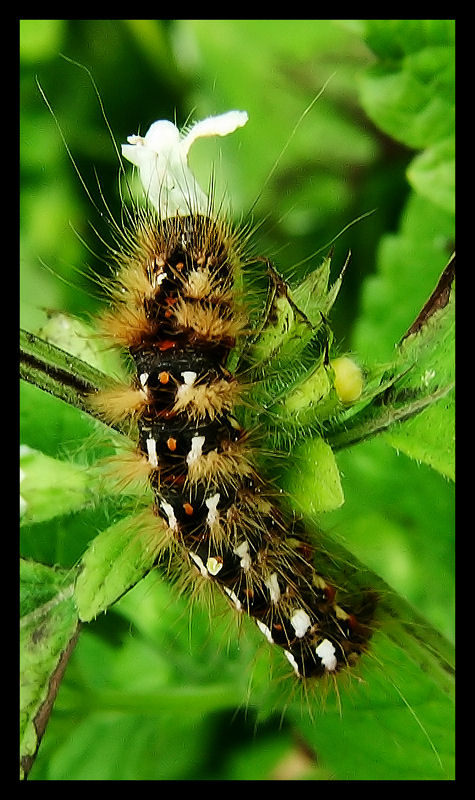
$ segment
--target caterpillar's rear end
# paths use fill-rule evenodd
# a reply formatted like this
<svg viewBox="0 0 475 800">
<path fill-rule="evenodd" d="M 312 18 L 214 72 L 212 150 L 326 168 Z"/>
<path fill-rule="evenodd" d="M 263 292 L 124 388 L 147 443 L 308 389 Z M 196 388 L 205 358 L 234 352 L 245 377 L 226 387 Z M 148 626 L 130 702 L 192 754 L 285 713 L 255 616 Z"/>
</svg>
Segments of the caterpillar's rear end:
<svg viewBox="0 0 475 800">
<path fill-rule="evenodd" d="M 110 423 L 133 415 L 137 423 L 138 440 L 132 472 L 150 482 L 158 525 L 166 526 L 169 545 L 187 576 L 200 576 L 215 585 L 239 613 L 251 615 L 269 642 L 281 647 L 298 677 L 307 678 L 328 674 L 353 664 L 367 647 L 371 632 L 372 607 L 358 615 L 338 604 L 336 589 L 315 570 L 314 559 L 319 560 L 300 522 L 282 507 L 276 490 L 259 474 L 249 437 L 232 412 L 240 400 L 240 379 L 226 368 L 237 340 L 248 335 L 248 322 L 235 293 L 235 278 L 243 263 L 240 233 L 209 211 L 209 203 L 196 202 L 196 192 L 183 204 L 170 189 L 165 192 L 169 175 L 186 175 L 188 146 L 175 160 L 181 163 L 178 171 L 169 161 L 157 184 L 149 172 L 144 184 L 155 210 L 138 212 L 130 230 L 124 235 L 116 276 L 111 289 L 112 303 L 101 319 L 102 330 L 110 340 L 128 350 L 135 368 L 131 385 L 111 388 L 92 398 L 95 405 Z M 142 151 L 137 162 L 144 180 Z M 147 142 L 139 137 L 130 137 L 135 145 Z"/>
</svg>

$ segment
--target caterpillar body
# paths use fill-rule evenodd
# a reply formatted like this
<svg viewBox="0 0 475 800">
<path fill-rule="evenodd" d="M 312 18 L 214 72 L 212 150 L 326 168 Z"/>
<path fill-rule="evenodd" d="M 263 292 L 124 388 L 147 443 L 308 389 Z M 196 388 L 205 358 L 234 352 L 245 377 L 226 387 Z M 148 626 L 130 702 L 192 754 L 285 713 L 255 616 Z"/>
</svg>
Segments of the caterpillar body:
<svg viewBox="0 0 475 800">
<path fill-rule="evenodd" d="M 100 328 L 106 339 L 128 351 L 133 368 L 131 382 L 99 391 L 89 399 L 98 414 L 110 424 L 130 418 L 136 423 L 138 445 L 122 468 L 126 480 L 139 478 L 149 482 L 154 496 L 154 515 L 164 543 L 190 580 L 205 580 L 218 588 L 237 612 L 251 616 L 268 641 L 281 649 L 298 677 L 304 679 L 328 675 L 355 663 L 371 638 L 373 607 L 362 602 L 360 610 L 339 604 L 335 587 L 318 572 L 318 556 L 300 520 L 285 508 L 278 491 L 260 475 L 248 432 L 234 416 L 243 394 L 239 374 L 229 370 L 229 358 L 236 344 L 249 335 L 249 322 L 238 297 L 236 278 L 245 265 L 240 231 L 214 213 L 211 202 L 197 184 L 187 164 L 188 149 L 197 137 L 228 134 L 248 121 L 245 112 L 234 111 L 198 122 L 183 136 L 170 121 L 155 122 L 145 137 L 130 136 L 122 154 L 139 168 L 147 203 L 132 215 L 116 252 L 117 270 L 108 287 L 112 304 L 100 317 Z"/>
</svg>

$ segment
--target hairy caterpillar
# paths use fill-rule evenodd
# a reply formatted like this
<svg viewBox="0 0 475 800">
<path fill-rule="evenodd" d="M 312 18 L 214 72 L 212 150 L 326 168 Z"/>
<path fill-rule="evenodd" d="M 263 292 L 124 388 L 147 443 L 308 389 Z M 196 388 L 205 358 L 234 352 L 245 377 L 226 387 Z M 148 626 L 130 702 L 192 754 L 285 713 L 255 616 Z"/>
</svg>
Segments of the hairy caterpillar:
<svg viewBox="0 0 475 800">
<path fill-rule="evenodd" d="M 110 425 L 131 418 L 137 425 L 138 446 L 123 465 L 116 462 L 125 482 L 143 478 L 152 487 L 157 530 L 161 532 L 164 550 L 169 550 L 190 583 L 202 578 L 217 586 L 237 611 L 250 615 L 269 642 L 281 648 L 299 678 L 328 675 L 354 663 L 370 639 L 373 602 L 361 599 L 361 610 L 339 605 L 335 587 L 319 574 L 317 556 L 300 522 L 280 503 L 277 490 L 259 474 L 248 432 L 240 425 L 234 413 L 242 395 L 239 375 L 228 370 L 229 357 L 238 341 L 250 336 L 246 314 L 236 296 L 235 279 L 245 266 L 244 235 L 214 213 L 212 201 L 199 188 L 187 164 L 189 147 L 200 136 L 226 135 L 247 122 L 246 113 L 234 111 L 196 123 L 185 136 L 169 121 L 154 122 L 145 137 L 130 136 L 122 154 L 138 167 L 146 196 L 146 207 L 136 208 L 118 241 L 115 276 L 107 285 L 111 304 L 98 321 L 105 339 L 127 350 L 134 370 L 130 383 L 108 387 L 90 398 L 91 405 Z"/>
<path fill-rule="evenodd" d="M 246 619 L 247 615 L 242 614 L 229 614 L 229 616 L 244 621 L 243 630 L 240 636 L 227 637 L 229 654 L 239 651 L 241 662 L 241 666 L 237 671 L 234 657 L 227 658 L 227 654 L 222 652 L 223 647 L 220 647 L 220 642 L 217 643 L 216 650 L 220 658 L 220 669 L 216 671 L 216 660 L 208 659 L 209 666 L 207 674 L 213 679 L 220 680 L 221 676 L 225 674 L 224 669 L 234 670 L 230 674 L 237 677 L 241 676 L 245 681 L 247 676 L 252 672 L 252 679 L 253 685 L 258 680 L 262 670 L 260 670 L 260 663 L 256 661 L 257 668 L 253 666 L 253 658 L 252 653 L 254 653 L 255 639 L 259 644 L 259 631 L 252 630 L 254 624 L 251 619 Z M 354 679 L 351 680 L 352 696 L 350 706 L 358 702 L 360 698 L 364 708 L 366 697 L 366 691 L 378 685 L 378 681 L 371 671 L 376 663 L 376 659 L 378 659 L 382 669 L 384 669 L 384 685 L 387 694 L 389 694 L 388 671 L 394 664 L 394 660 L 392 654 L 382 653 L 381 645 L 381 640 L 385 635 L 386 629 L 384 626 L 375 638 L 371 643 L 371 656 L 363 659 L 362 670 L 355 671 L 351 670 L 347 671 L 349 675 L 363 675 L 368 682 L 365 687 L 359 680 L 357 684 Z M 147 613 L 147 609 L 142 599 L 144 594 L 153 595 L 153 591 L 160 582 L 157 572 L 154 569 L 154 574 L 150 575 L 148 580 L 138 587 L 138 592 L 132 592 L 129 597 L 124 598 L 124 602 L 119 604 L 112 609 L 112 613 L 99 617 L 96 623 L 90 626 L 84 626 L 81 638 L 87 643 L 88 637 L 95 637 L 98 630 L 104 630 L 104 627 L 113 625 L 119 619 L 123 613 L 123 609 L 129 608 L 131 603 L 137 602 L 137 597 L 140 597 L 137 620 L 145 620 Z M 164 620 L 161 624 L 161 636 L 157 638 L 157 651 L 162 654 L 166 663 L 176 665 L 173 652 L 168 645 L 172 637 L 178 636 L 178 625 L 180 617 L 180 607 L 184 606 L 178 602 L 176 606 L 166 606 L 165 612 L 162 616 L 161 606 L 158 606 L 158 612 L 153 619 L 157 620 L 154 624 L 158 625 L 160 619 Z M 83 447 L 80 443 L 80 438 L 69 435 L 69 438 L 66 431 L 66 435 L 60 433 L 56 437 L 60 458 L 63 457 L 69 445 L 73 448 L 72 458 L 83 464 L 86 463 L 88 467 L 93 465 L 95 456 L 94 447 L 96 440 L 89 435 Z M 351 451 L 343 452 L 338 457 L 339 466 L 346 478 L 343 484 L 345 490 L 346 500 L 345 509 L 351 508 L 351 502 L 352 498 L 350 492 L 354 476 L 349 470 L 350 463 L 354 462 L 357 470 L 360 465 L 358 454 L 361 448 L 357 448 Z M 342 697 L 344 713 L 344 726 L 338 725 L 336 727 L 336 741 L 332 744 L 334 757 L 341 766 L 341 758 L 338 751 L 338 738 L 344 749 L 348 749 L 347 741 L 348 731 L 351 727 L 353 720 L 351 712 L 347 713 L 347 706 L 344 687 L 347 681 L 339 679 L 338 686 L 343 692 Z M 117 508 L 111 505 L 114 509 L 115 516 L 106 521 L 106 525 L 103 524 L 105 520 L 101 519 L 89 529 L 88 539 L 85 537 L 76 544 L 76 549 L 73 553 L 73 557 L 68 561 L 64 559 L 60 562 L 68 566 L 75 563 L 80 556 L 93 536 L 100 530 L 107 526 L 112 521 L 116 520 L 120 513 L 120 507 L 117 503 Z M 203 627 L 206 632 L 207 626 L 208 613 L 203 613 L 195 608 L 193 610 L 193 641 L 190 649 L 190 664 L 192 668 L 199 663 L 200 655 L 200 647 L 196 644 L 199 640 L 199 632 L 200 618 L 203 617 Z M 292 669 L 282 654 L 282 649 L 275 646 L 268 646 L 266 640 L 262 636 L 262 642 L 259 648 L 259 652 L 262 656 L 262 664 L 266 663 L 267 658 L 271 659 L 278 664 L 282 664 L 282 669 L 287 671 L 287 674 L 291 674 Z M 327 570 L 327 565 L 323 563 L 320 552 L 315 562 L 320 572 L 328 577 L 329 582 L 333 581 L 334 584 L 339 586 L 339 595 L 340 601 L 346 608 L 346 600 L 341 600 L 344 596 L 343 588 L 349 585 L 345 578 L 344 570 L 340 572 L 335 581 L 335 577 L 331 570 Z M 325 714 L 321 716 L 311 732 L 320 747 L 320 743 L 317 737 L 325 737 L 325 724 L 331 723 L 332 712 L 331 703 L 325 703 Z M 245 392 L 240 396 L 244 401 L 243 405 L 239 404 L 234 409 L 241 422 L 246 429 L 253 431 L 253 426 L 246 423 L 241 415 L 242 410 L 246 408 L 246 402 L 250 393 L 246 392 L 247 375 L 241 373 L 244 385 L 240 388 Z M 367 526 L 374 538 L 375 548 L 379 548 L 382 544 L 384 537 L 384 531 L 381 526 L 377 524 L 376 518 L 376 524 Z M 155 673 L 153 667 L 149 664 L 141 662 L 140 659 L 135 659 L 133 670 L 137 664 L 137 673 L 141 672 L 145 677 L 146 680 L 151 678 Z M 361 491 L 357 502 L 364 506 L 365 502 L 370 502 L 374 496 L 371 485 L 363 488 L 363 494 Z M 276 470 L 288 464 L 296 464 L 291 460 L 293 456 L 289 454 L 286 458 L 280 458 L 280 462 L 275 458 L 269 460 L 271 465 L 275 466 Z M 210 640 L 216 640 L 218 636 L 219 624 L 219 620 L 214 615 L 209 636 Z M 399 737 L 393 736 L 391 730 L 391 746 L 396 739 L 400 745 L 405 742 L 407 749 L 412 749 L 408 742 L 409 741 L 406 730 Z M 73 257 L 64 254 L 64 248 L 61 254 L 61 258 L 69 259 L 72 263 L 76 265 L 84 263 L 83 258 Z M 265 687 L 269 681 L 277 689 L 275 680 L 268 681 L 269 675 L 272 675 L 274 671 L 264 670 L 263 678 Z M 315 698 L 320 705 L 319 699 L 322 694 L 322 681 L 317 681 L 315 685 L 316 694 Z M 399 500 L 405 496 L 403 493 L 405 487 L 399 485 L 398 490 L 394 492 L 393 497 L 398 499 L 398 507 L 399 505 Z M 70 528 L 64 526 L 63 529 L 67 538 L 68 543 L 75 540 L 75 531 L 70 536 Z M 419 713 L 419 709 L 413 695 L 405 692 L 406 695 L 413 708 Z M 255 699 L 246 693 L 246 699 L 244 702 L 247 708 L 251 709 L 254 705 Z M 85 312 L 84 299 L 80 294 L 78 301 L 81 315 L 84 319 Z M 289 688 L 302 685 L 302 681 L 294 681 L 290 678 L 286 683 L 285 686 Z M 299 258 L 295 256 L 297 243 L 290 239 L 288 240 L 293 242 L 292 249 L 292 255 L 293 263 L 297 262 Z M 259 446 L 253 449 L 253 454 L 260 458 L 265 451 Z M 384 476 L 390 474 L 386 464 L 382 468 L 378 470 L 378 475 Z M 317 218 L 320 213 L 320 205 L 316 203 L 311 204 L 312 213 L 316 212 Z M 399 668 L 397 672 L 392 673 L 397 676 L 397 681 L 405 691 L 404 683 L 400 682 L 401 672 Z M 177 677 L 179 681 L 184 681 L 183 668 L 181 667 L 177 672 Z M 427 589 L 430 584 L 425 583 L 424 591 L 427 596 L 432 595 L 434 590 L 433 585 L 430 592 Z M 262 250 L 267 254 L 274 253 L 274 248 L 265 246 Z M 257 433 L 257 445 L 261 444 L 260 439 L 263 439 L 262 428 Z M 260 130 L 262 119 L 256 119 L 255 113 L 252 121 L 256 120 L 256 127 Z M 58 300 L 54 305 L 59 308 L 67 308 L 67 305 Z M 408 644 L 406 635 L 402 641 L 402 646 L 407 652 Z M 235 293 L 236 299 L 239 300 L 240 294 L 239 279 Z M 196 570 L 198 583 L 203 583 L 205 579 L 201 579 L 200 571 Z M 361 725 L 362 714 L 354 714 L 355 720 L 359 717 L 357 724 Z M 276 261 L 280 269 L 285 259 L 279 257 Z M 46 251 L 42 250 L 42 254 L 51 264 L 51 259 Z M 130 129 L 127 122 L 123 129 L 123 133 L 128 133 L 132 130 Z M 274 207 L 278 209 L 277 213 L 282 213 L 282 206 L 277 202 Z M 330 521 L 325 521 L 325 525 L 331 528 L 334 524 L 330 516 Z M 95 673 L 94 670 L 88 679 L 90 683 L 94 682 Z M 64 403 L 55 403 L 60 414 Z M 128 685 L 131 691 L 136 687 L 132 679 Z M 276 701 L 273 708 L 279 709 L 281 707 L 276 695 Z M 392 559 L 391 554 L 385 558 L 387 563 L 391 565 Z M 368 584 L 374 586 L 380 586 L 375 582 L 369 579 Z M 260 474 L 264 475 L 268 474 L 265 469 L 261 469 L 259 465 Z M 291 717 L 289 709 L 286 710 L 286 721 Z M 353 248 L 356 253 L 361 252 L 360 245 Z M 257 381 L 254 382 L 253 391 L 260 387 Z M 41 419 L 42 423 L 44 418 L 42 414 L 36 414 L 37 419 Z M 355 261 L 353 257 L 353 266 L 351 271 L 354 277 L 355 265 Z M 53 436 L 53 431 L 57 432 L 49 426 L 49 436 Z M 279 694 L 284 685 L 281 681 L 279 681 Z M 408 614 L 400 614 L 400 618 L 404 619 L 408 618 Z M 283 444 L 280 448 L 278 444 L 278 450 L 280 449 L 285 453 L 286 449 Z M 394 310 L 394 306 L 388 309 L 388 314 L 392 314 Z M 77 306 L 71 308 L 72 313 L 77 313 Z M 103 180 L 103 167 L 101 164 L 101 184 Z M 340 730 L 344 727 L 345 735 L 342 738 Z M 104 429 L 97 424 L 96 429 L 100 432 Z M 358 207 L 361 208 L 365 207 L 360 199 Z M 108 501 L 103 498 L 101 501 L 101 507 Z M 305 242 L 306 253 L 310 252 L 310 249 Z M 349 525 L 350 537 L 353 533 L 353 528 Z M 127 692 L 127 682 L 121 690 Z M 85 680 L 83 694 L 87 687 L 87 680 Z M 218 602 L 217 611 L 221 609 L 221 602 Z M 213 751 L 214 762 L 216 763 L 216 758 L 215 751 Z M 148 118 L 153 119 L 161 114 L 157 114 Z M 75 414 L 82 421 L 83 415 Z M 359 753 L 358 749 L 351 748 L 353 752 Z M 398 460 L 402 465 L 403 459 L 401 456 Z M 431 563 L 431 559 L 425 559 L 426 563 Z M 207 580 L 209 586 L 215 582 Z M 384 599 L 380 607 L 384 610 Z M 116 121 L 113 127 L 119 129 Z M 63 345 L 65 349 L 69 351 L 68 345 Z M 58 706 L 61 712 L 61 698 Z M 163 110 L 163 116 L 166 116 L 167 111 Z M 335 322 L 335 317 L 332 313 L 332 321 Z M 98 341 L 98 339 L 93 337 L 92 342 Z M 297 474 L 299 465 L 297 461 L 296 468 Z M 186 630 L 183 630 L 183 636 L 186 637 Z M 297 714 L 301 713 L 299 704 Z M 96 504 L 99 508 L 99 499 L 97 499 Z M 137 118 L 140 119 L 145 119 L 144 115 Z M 280 420 L 275 420 L 276 428 L 279 421 Z M 22 488 L 26 489 L 26 480 Z M 111 655 L 115 661 L 115 652 Z M 108 190 L 107 197 L 112 196 Z M 76 229 L 78 226 L 78 222 L 74 223 Z M 358 733 L 358 739 L 361 734 L 359 728 Z M 235 681 L 233 685 L 238 685 L 238 681 Z M 161 728 L 162 722 L 156 727 Z M 293 441 L 297 441 L 297 436 L 295 436 Z M 269 446 L 264 441 L 264 447 Z M 48 558 L 43 558 L 48 564 Z M 435 739 L 437 746 L 439 746 L 439 742 Z M 245 337 L 241 337 L 244 342 L 246 341 Z M 156 516 L 152 521 L 157 522 Z M 50 300 L 50 307 L 54 304 Z M 35 330 L 33 324 L 30 329 Z M 300 689 L 296 693 L 300 696 Z M 248 136 L 248 131 L 245 131 L 245 135 Z M 244 138 L 239 135 L 235 138 Z M 352 152 L 350 147 L 347 152 Z M 356 481 L 356 486 L 359 486 L 358 481 Z M 91 748 L 96 752 L 96 747 Z M 84 166 L 81 164 L 81 172 Z M 58 263 L 58 259 L 55 259 L 55 263 Z M 295 285 L 295 277 L 292 284 Z M 28 494 L 24 495 L 28 500 Z M 421 508 L 425 504 L 421 502 Z M 159 530 L 155 524 L 155 530 Z M 398 564 L 398 558 L 394 559 Z M 246 635 L 249 633 L 249 641 Z M 89 759 L 83 759 L 85 763 Z M 234 366 L 231 371 L 235 372 Z M 223 107 L 234 107 L 233 105 Z M 338 339 L 342 340 L 340 334 Z M 363 459 L 364 457 L 364 446 L 363 448 Z M 348 286 L 348 279 L 345 280 Z M 121 141 L 126 141 L 124 137 Z M 318 241 L 322 241 L 321 236 Z M 246 305 L 248 298 L 246 295 Z M 191 575 L 191 570 L 187 573 Z M 180 626 L 181 630 L 185 626 Z M 351 244 L 356 245 L 355 241 Z M 342 530 L 345 531 L 345 525 Z M 35 539 L 37 538 L 35 530 Z M 401 551 L 404 552 L 404 546 Z M 321 751 L 317 749 L 320 755 Z M 400 546 L 398 551 L 401 552 Z M 235 144 L 231 141 L 231 145 Z M 317 266 L 316 262 L 313 266 Z M 303 435 L 301 439 L 303 443 Z M 125 464 L 123 468 L 125 472 Z M 128 639 L 131 638 L 130 633 Z M 74 678 L 74 670 L 72 674 Z M 99 433 L 98 440 L 101 434 Z M 145 487 L 145 480 L 143 484 Z M 91 749 L 89 746 L 89 753 Z"/>
</svg>

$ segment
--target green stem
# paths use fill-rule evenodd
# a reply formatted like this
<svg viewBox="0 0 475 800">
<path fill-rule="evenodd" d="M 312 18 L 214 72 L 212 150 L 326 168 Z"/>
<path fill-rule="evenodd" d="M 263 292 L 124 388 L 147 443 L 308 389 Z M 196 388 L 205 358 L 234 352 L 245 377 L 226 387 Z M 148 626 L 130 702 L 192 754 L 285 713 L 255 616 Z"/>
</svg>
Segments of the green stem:
<svg viewBox="0 0 475 800">
<path fill-rule="evenodd" d="M 78 358 L 47 342 L 30 332 L 20 329 L 20 378 L 26 381 L 97 419 L 100 419 L 88 402 L 88 396 L 109 385 L 111 380 L 109 376 Z M 127 428 L 122 424 L 118 423 L 111 426 L 121 433 L 127 436 Z"/>
<path fill-rule="evenodd" d="M 452 383 L 431 394 L 397 407 L 393 405 L 381 405 L 376 411 L 374 402 L 351 418 L 351 427 L 347 428 L 343 424 L 326 433 L 325 438 L 334 451 L 354 446 L 378 434 L 383 433 L 394 424 L 403 422 L 415 416 L 447 394 L 453 389 L 454 384 Z"/>
</svg>

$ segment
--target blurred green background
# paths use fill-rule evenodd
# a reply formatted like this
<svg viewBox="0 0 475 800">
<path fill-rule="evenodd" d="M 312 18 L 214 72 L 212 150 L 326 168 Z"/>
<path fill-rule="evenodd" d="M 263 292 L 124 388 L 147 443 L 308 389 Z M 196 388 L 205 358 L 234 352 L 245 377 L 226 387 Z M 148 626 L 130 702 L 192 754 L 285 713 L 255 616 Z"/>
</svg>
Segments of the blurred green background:
<svg viewBox="0 0 475 800">
<path fill-rule="evenodd" d="M 384 126 L 374 122 L 399 73 L 405 78 L 395 102 L 407 106 L 404 92 L 415 91 L 407 60 L 427 42 L 452 57 L 449 21 L 273 20 L 22 20 L 20 29 L 21 153 L 21 324 L 31 331 L 43 325 L 48 309 L 86 315 L 99 306 L 97 287 L 86 277 L 90 269 L 105 272 L 106 241 L 110 239 L 103 198 L 117 220 L 120 216 L 118 159 L 90 78 L 84 70 L 60 57 L 60 53 L 90 68 L 118 147 L 130 133 L 145 132 L 154 120 L 165 117 L 183 123 L 234 108 L 248 110 L 249 124 L 225 140 L 198 141 L 192 152 L 193 164 L 206 187 L 210 159 L 216 166 L 219 193 L 229 197 L 234 217 L 255 222 L 254 251 L 274 259 L 277 269 L 291 280 L 317 265 L 334 237 L 363 213 L 375 212 L 350 227 L 335 242 L 335 276 L 351 249 L 351 261 L 331 322 L 341 351 L 354 350 L 369 362 L 386 359 L 431 292 L 453 246 L 453 213 L 445 195 L 430 197 L 413 165 L 416 154 L 433 144 L 436 158 L 447 138 L 435 123 L 444 117 L 447 84 L 424 53 L 416 65 L 428 99 L 417 111 L 417 132 L 387 112 Z M 270 778 L 289 757 L 307 752 L 291 727 L 272 719 L 255 731 L 254 715 L 219 710 L 219 701 L 207 718 L 198 705 L 187 718 L 170 712 L 160 719 L 160 743 L 156 741 L 157 720 L 145 711 L 127 714 L 116 708 L 97 715 L 84 698 L 93 674 L 101 687 L 109 681 L 104 665 L 116 663 L 113 680 L 124 696 L 137 685 L 153 694 L 158 671 L 170 668 L 154 649 L 165 634 L 153 617 L 154 593 L 164 588 L 136 591 L 84 633 L 68 672 L 31 778 Z M 339 454 L 346 504 L 319 522 L 403 595 L 443 634 L 453 637 L 453 485 L 431 469 L 400 455 L 383 441 L 376 440 Z M 69 521 L 51 547 L 51 531 L 27 531 L 25 555 L 70 567 L 89 535 L 87 514 Z M 22 442 L 57 456 L 74 450 L 74 428 L 55 426 L 54 419 L 41 427 L 26 413 Z M 339 777 L 338 766 L 331 761 L 331 733 L 324 747 L 330 756 L 315 769 L 313 755 L 295 776 Z M 36 82 L 45 92 L 97 210 L 83 188 Z M 291 137 L 298 120 L 328 79 L 326 89 Z M 64 530 L 77 533 L 76 552 L 63 542 Z M 26 386 L 24 409 L 35 405 Z M 238 667 L 248 649 L 240 639 Z M 209 756 L 221 742 L 219 763 Z M 186 657 L 200 661 L 191 643 Z M 426 131 L 439 132 L 435 144 Z M 379 69 L 388 83 L 381 89 Z M 175 625 L 169 608 L 168 627 Z M 179 659 L 187 648 L 181 641 Z"/>
<path fill-rule="evenodd" d="M 377 207 L 377 213 L 352 228 L 336 243 L 335 262 L 338 268 L 351 248 L 353 262 L 346 279 L 337 321 L 342 336 L 347 336 L 356 315 L 363 276 L 374 270 L 375 248 L 383 232 L 395 228 L 408 190 L 404 173 L 412 153 L 377 130 L 359 106 L 356 82 L 358 72 L 374 58 L 358 36 L 336 21 L 271 21 L 30 20 L 22 22 L 21 124 L 23 232 L 29 237 L 23 253 L 22 270 L 40 268 L 40 276 L 27 281 L 22 298 L 25 304 L 54 305 L 82 312 L 88 299 L 41 271 L 38 256 L 61 275 L 88 262 L 98 266 L 71 230 L 68 223 L 96 249 L 100 249 L 87 224 L 100 224 L 81 186 L 35 82 L 37 76 L 59 122 L 86 185 L 101 206 L 95 173 L 99 178 L 104 197 L 118 215 L 118 161 L 90 81 L 85 71 L 59 58 L 60 52 L 90 68 L 98 87 L 112 131 L 119 146 L 130 133 L 145 132 L 156 118 L 176 119 L 179 124 L 233 108 L 246 109 L 251 119 L 245 128 L 227 139 L 198 141 L 191 153 L 206 186 L 211 157 L 222 186 L 227 187 L 235 217 L 246 216 L 255 202 L 254 220 L 262 226 L 255 249 L 273 258 L 283 273 L 307 271 L 313 262 L 300 263 L 322 247 L 353 219 Z M 329 84 L 289 144 L 289 138 L 298 120 L 328 79 Z M 288 143 L 286 150 L 266 185 L 267 179 Z"/>
</svg>

